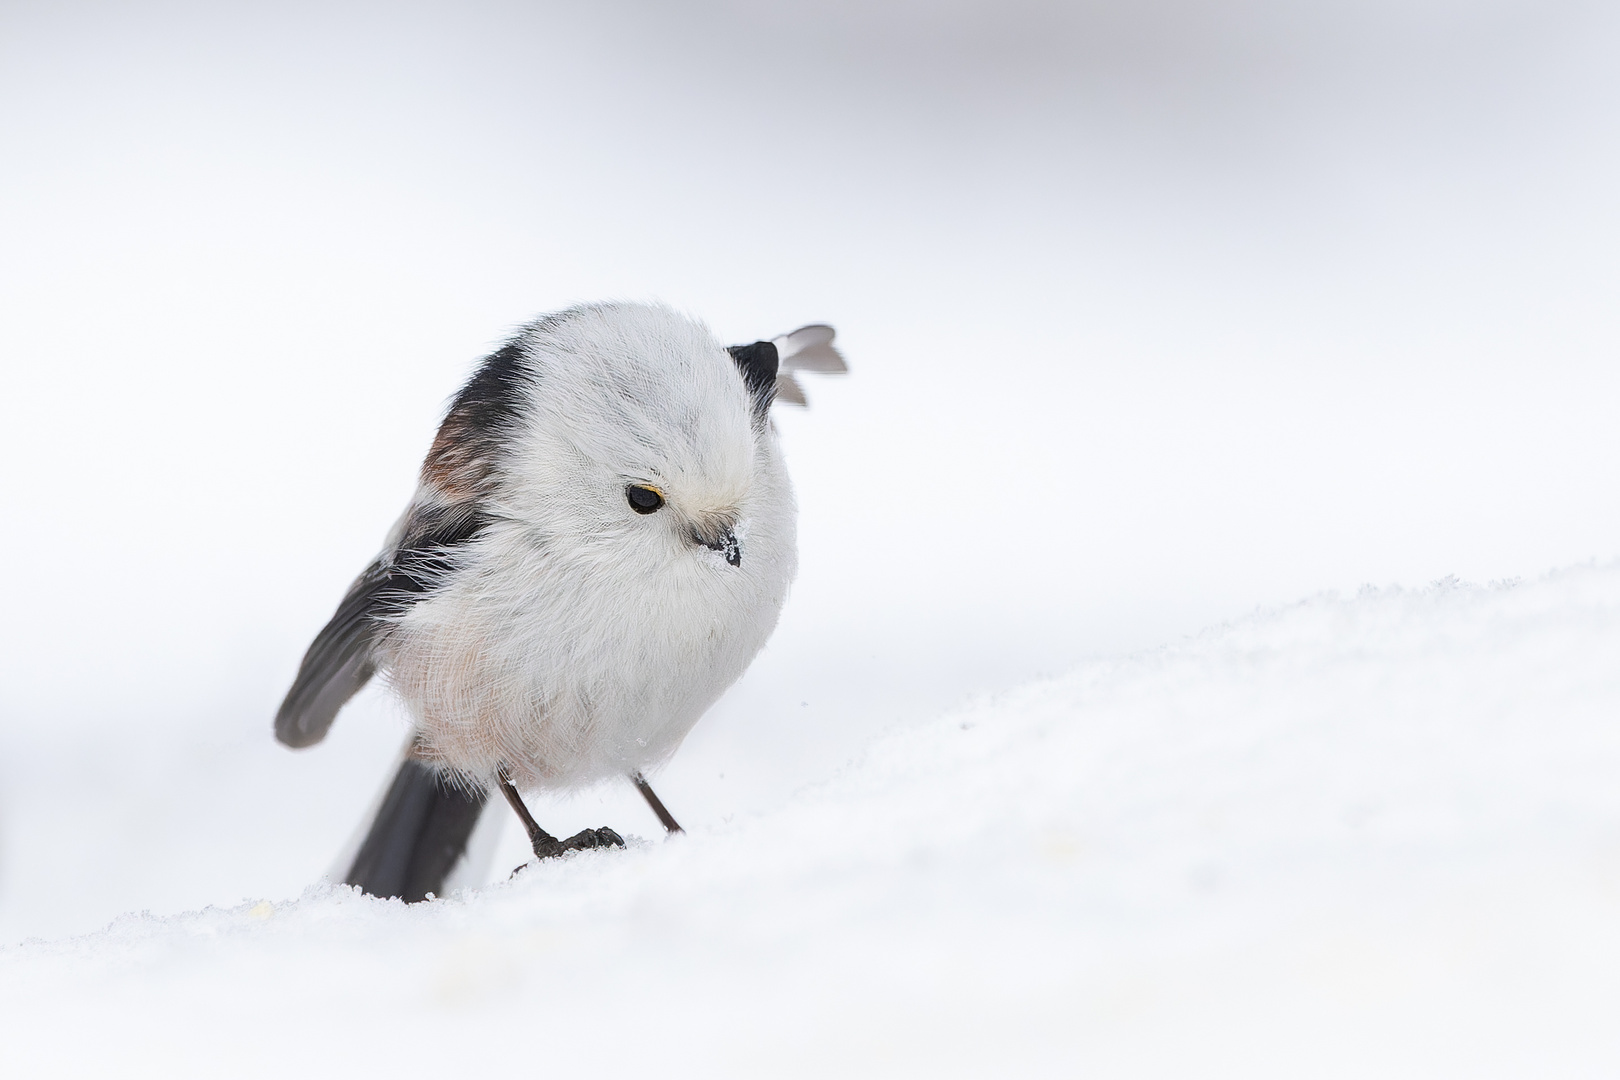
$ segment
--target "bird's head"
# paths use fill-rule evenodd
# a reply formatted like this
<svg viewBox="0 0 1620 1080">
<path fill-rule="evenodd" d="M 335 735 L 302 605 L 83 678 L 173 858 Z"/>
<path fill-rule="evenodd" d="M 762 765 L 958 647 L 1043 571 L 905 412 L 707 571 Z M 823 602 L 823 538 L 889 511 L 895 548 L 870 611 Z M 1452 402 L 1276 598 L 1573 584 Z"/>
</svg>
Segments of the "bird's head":
<svg viewBox="0 0 1620 1080">
<path fill-rule="evenodd" d="M 774 347 L 767 343 L 728 352 L 702 324 L 663 307 L 637 304 L 607 304 L 574 309 L 538 323 L 524 338 L 534 379 L 536 410 L 517 437 L 518 454 L 510 463 L 507 490 L 527 504 L 520 515 L 543 531 L 548 542 L 585 558 L 617 558 L 628 549 L 656 561 L 697 560 L 719 567 L 739 568 L 749 556 L 749 526 L 761 510 L 785 504 L 787 484 L 778 464 L 767 415 L 777 373 Z"/>
</svg>

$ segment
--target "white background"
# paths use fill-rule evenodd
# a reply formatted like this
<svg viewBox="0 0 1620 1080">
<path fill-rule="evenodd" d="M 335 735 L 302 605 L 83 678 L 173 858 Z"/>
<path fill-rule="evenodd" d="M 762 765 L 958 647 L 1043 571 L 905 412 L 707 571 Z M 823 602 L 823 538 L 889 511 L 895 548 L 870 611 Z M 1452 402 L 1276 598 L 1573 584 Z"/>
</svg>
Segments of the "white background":
<svg viewBox="0 0 1620 1080">
<path fill-rule="evenodd" d="M 358 700 L 325 746 L 297 755 L 272 744 L 268 723 L 304 648 L 402 507 L 443 405 L 476 360 L 522 320 L 582 299 L 659 298 L 702 317 L 727 341 L 753 341 L 814 320 L 835 323 L 853 374 L 808 385 L 812 409 L 780 419 L 802 506 L 802 575 L 768 653 L 697 731 L 659 783 L 667 802 L 694 828 L 765 809 L 856 755 L 879 730 L 1079 661 L 1151 646 L 1261 605 L 1365 583 L 1511 578 L 1617 553 L 1616 301 L 1620 22 L 1601 4 L 1503 3 L 1026 3 L 181 6 L 6 3 L 0 11 L 0 512 L 6 553 L 0 636 L 0 937 L 90 930 L 120 912 L 294 895 L 324 869 L 382 780 L 402 728 L 379 693 Z M 611 791 L 540 807 L 553 832 L 599 823 L 652 834 L 644 809 Z"/>
</svg>

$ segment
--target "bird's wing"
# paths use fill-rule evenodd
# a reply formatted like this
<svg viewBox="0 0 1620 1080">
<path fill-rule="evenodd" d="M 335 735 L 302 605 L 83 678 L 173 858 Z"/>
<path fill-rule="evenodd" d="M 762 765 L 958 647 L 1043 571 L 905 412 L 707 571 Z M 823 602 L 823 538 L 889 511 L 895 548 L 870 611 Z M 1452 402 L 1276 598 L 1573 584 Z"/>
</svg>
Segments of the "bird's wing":
<svg viewBox="0 0 1620 1080">
<path fill-rule="evenodd" d="M 399 541 L 364 570 L 351 586 L 333 616 L 310 645 L 294 681 L 277 714 L 274 727 L 278 740 L 291 747 L 306 747 L 323 739 L 342 706 L 367 683 L 376 670 L 373 648 L 389 621 L 437 585 L 454 567 L 459 550 L 483 531 L 489 521 L 475 502 L 448 504 L 437 502 L 414 505 L 401 524 Z"/>
<path fill-rule="evenodd" d="M 298 748 L 321 741 L 342 707 L 375 673 L 374 647 L 390 620 L 435 586 L 454 566 L 458 551 L 479 534 L 489 522 L 484 509 L 504 429 L 511 424 L 520 408 L 526 363 L 520 339 L 514 339 L 484 359 L 453 400 L 424 464 L 417 496 L 397 527 L 385 552 L 356 579 L 326 627 L 316 636 L 276 717 L 275 731 L 281 742 Z"/>
<path fill-rule="evenodd" d="M 779 368 L 777 377 L 775 400 L 789 404 L 806 405 L 806 398 L 802 388 L 794 376 L 795 372 L 822 374 L 844 374 L 849 370 L 842 356 L 832 343 L 835 335 L 833 327 L 822 324 L 812 324 L 776 338 L 771 342 L 777 350 Z"/>
<path fill-rule="evenodd" d="M 300 669 L 275 718 L 275 733 L 280 742 L 293 747 L 305 747 L 322 740 L 342 706 L 365 685 L 375 671 L 371 651 L 390 578 L 384 560 L 380 558 L 367 567 L 349 589 L 332 618 L 318 634 L 304 656 Z"/>
</svg>

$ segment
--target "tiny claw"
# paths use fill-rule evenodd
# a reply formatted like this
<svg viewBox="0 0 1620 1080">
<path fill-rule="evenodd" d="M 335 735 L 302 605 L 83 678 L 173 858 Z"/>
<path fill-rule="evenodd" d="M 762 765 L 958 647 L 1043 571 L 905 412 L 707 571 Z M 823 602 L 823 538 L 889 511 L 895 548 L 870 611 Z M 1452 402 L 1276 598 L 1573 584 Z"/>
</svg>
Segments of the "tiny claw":
<svg viewBox="0 0 1620 1080">
<path fill-rule="evenodd" d="M 558 840 L 549 836 L 537 837 L 531 845 L 537 860 L 558 857 L 571 851 L 613 847 L 625 847 L 626 843 L 618 833 L 609 827 L 582 830 L 566 840 Z"/>
<path fill-rule="evenodd" d="M 614 830 L 604 827 L 597 829 L 585 829 L 571 837 L 560 846 L 565 850 L 580 850 L 616 846 L 621 847 L 625 846 L 623 839 Z"/>
</svg>

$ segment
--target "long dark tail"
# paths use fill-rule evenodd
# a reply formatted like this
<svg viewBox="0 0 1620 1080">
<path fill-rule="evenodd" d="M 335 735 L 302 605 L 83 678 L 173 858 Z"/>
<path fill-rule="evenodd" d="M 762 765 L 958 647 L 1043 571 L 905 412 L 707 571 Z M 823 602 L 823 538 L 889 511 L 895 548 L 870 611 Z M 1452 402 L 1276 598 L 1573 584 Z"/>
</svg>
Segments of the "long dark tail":
<svg viewBox="0 0 1620 1080">
<path fill-rule="evenodd" d="M 447 878 L 463 855 L 486 802 L 485 793 L 464 791 L 443 779 L 436 771 L 407 756 L 401 764 L 344 880 L 346 884 L 358 886 L 366 893 L 381 897 L 398 897 L 410 904 L 423 900 L 430 891 L 441 896 Z"/>
</svg>

